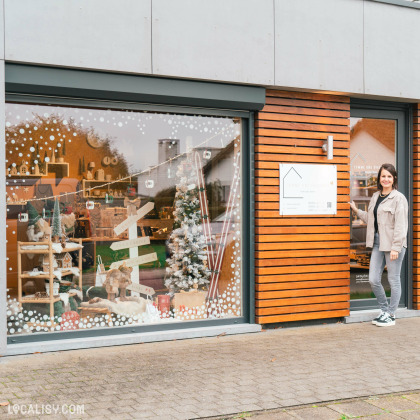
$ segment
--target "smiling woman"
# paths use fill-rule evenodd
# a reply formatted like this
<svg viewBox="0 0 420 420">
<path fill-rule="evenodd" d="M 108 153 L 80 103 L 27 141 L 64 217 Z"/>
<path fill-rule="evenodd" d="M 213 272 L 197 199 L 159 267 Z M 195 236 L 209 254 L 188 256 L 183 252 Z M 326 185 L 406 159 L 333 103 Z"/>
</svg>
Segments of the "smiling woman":
<svg viewBox="0 0 420 420">
<path fill-rule="evenodd" d="M 235 118 L 138 111 L 10 103 L 6 105 L 6 138 L 8 297 L 8 331 L 10 335 L 128 326 L 186 321 L 237 317 L 242 315 L 240 178 L 241 172 L 241 119 Z"/>
<path fill-rule="evenodd" d="M 397 172 L 392 164 L 381 164 L 377 177 L 377 185 L 378 191 L 374 193 L 370 201 L 367 211 L 359 210 L 353 201 L 350 206 L 360 219 L 367 224 L 366 231 L 366 246 L 372 249 L 369 270 L 369 282 L 380 306 L 381 312 L 372 322 L 376 326 L 390 326 L 395 325 L 395 314 L 401 298 L 401 269 L 407 245 L 408 217 L 408 204 L 404 195 L 397 191 Z M 391 290 L 391 298 L 389 304 L 382 282 L 382 275 L 386 264 L 388 275 L 388 280 Z"/>
</svg>

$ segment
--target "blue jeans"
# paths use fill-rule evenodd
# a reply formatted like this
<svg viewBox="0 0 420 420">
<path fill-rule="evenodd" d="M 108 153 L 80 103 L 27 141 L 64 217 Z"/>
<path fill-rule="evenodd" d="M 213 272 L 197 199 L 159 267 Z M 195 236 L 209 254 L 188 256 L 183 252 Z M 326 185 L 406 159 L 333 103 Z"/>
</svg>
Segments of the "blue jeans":
<svg viewBox="0 0 420 420">
<path fill-rule="evenodd" d="M 376 297 L 381 310 L 394 315 L 398 307 L 401 295 L 401 281 L 400 277 L 402 262 L 405 256 L 406 248 L 403 247 L 399 254 L 398 259 L 391 261 L 390 256 L 390 252 L 380 251 L 379 248 L 379 234 L 375 232 L 373 248 L 370 261 L 369 274 L 369 280 L 372 290 Z M 383 271 L 386 264 L 387 268 L 388 276 L 388 281 L 391 288 L 391 297 L 389 305 L 381 280 Z"/>
</svg>

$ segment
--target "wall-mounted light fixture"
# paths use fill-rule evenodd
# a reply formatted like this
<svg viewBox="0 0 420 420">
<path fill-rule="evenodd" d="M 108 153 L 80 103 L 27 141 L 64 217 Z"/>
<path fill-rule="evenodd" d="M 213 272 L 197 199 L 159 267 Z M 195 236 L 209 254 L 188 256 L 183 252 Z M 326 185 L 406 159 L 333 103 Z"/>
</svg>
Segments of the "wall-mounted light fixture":
<svg viewBox="0 0 420 420">
<path fill-rule="evenodd" d="M 323 146 L 322 145 L 322 150 L 327 153 L 327 158 L 328 160 L 332 160 L 333 158 L 333 136 L 331 135 L 330 134 L 327 138 L 327 140 L 325 140 Z"/>
</svg>

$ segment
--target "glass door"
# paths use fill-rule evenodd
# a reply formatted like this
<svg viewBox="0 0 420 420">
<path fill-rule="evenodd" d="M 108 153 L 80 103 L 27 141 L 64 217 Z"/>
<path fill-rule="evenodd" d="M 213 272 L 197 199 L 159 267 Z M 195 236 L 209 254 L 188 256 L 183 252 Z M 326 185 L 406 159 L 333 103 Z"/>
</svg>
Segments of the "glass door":
<svg viewBox="0 0 420 420">
<path fill-rule="evenodd" d="M 373 194 L 377 189 L 377 176 L 380 166 L 384 163 L 390 163 L 396 166 L 399 178 L 398 189 L 407 196 L 407 165 L 403 164 L 405 160 L 405 152 L 409 147 L 405 140 L 405 112 L 365 109 L 357 109 L 351 111 L 350 126 L 350 200 L 354 201 L 357 207 L 366 211 L 370 200 Z M 369 283 L 369 266 L 371 249 L 366 247 L 366 224 L 356 216 L 351 213 L 350 271 L 350 293 L 352 310 L 377 308 L 377 303 Z M 402 272 L 402 294 L 400 306 L 405 307 L 407 303 L 407 256 Z M 382 283 L 388 296 L 390 296 L 390 288 L 387 278 L 386 267 L 382 277 Z"/>
</svg>

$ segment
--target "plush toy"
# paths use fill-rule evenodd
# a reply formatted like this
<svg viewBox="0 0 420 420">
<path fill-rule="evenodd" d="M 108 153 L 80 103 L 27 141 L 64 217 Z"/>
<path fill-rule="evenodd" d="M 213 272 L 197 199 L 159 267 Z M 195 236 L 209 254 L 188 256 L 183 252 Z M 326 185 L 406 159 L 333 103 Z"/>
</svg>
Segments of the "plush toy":
<svg viewBox="0 0 420 420">
<path fill-rule="evenodd" d="M 61 217 L 61 221 L 63 233 L 67 236 L 71 236 L 74 232 L 75 223 L 76 219 L 74 213 L 70 212 L 70 213 L 63 214 Z"/>
<path fill-rule="evenodd" d="M 45 219 L 42 218 L 38 220 L 38 221 L 35 225 L 36 229 L 43 234 L 42 239 L 44 241 L 50 241 L 51 239 L 51 228 L 49 224 Z"/>
<path fill-rule="evenodd" d="M 43 236 L 44 235 L 43 232 L 39 231 L 40 232 L 35 233 L 35 225 L 28 225 L 27 230 L 27 235 L 28 241 L 33 242 L 38 242 Z"/>
<path fill-rule="evenodd" d="M 29 224 L 27 228 L 27 237 L 30 242 L 49 241 L 51 233 L 51 229 L 48 223 L 45 219 L 40 218 L 33 224 Z"/>
<path fill-rule="evenodd" d="M 126 295 L 126 289 L 129 284 L 131 284 L 131 273 L 134 269 L 131 267 L 127 267 L 124 262 L 119 268 L 110 270 L 107 272 L 106 279 L 103 284 L 108 294 L 108 298 L 111 302 L 115 302 L 115 299 L 118 293 L 119 287 L 121 290 L 120 297 L 120 301 L 124 301 L 127 300 Z"/>
</svg>

